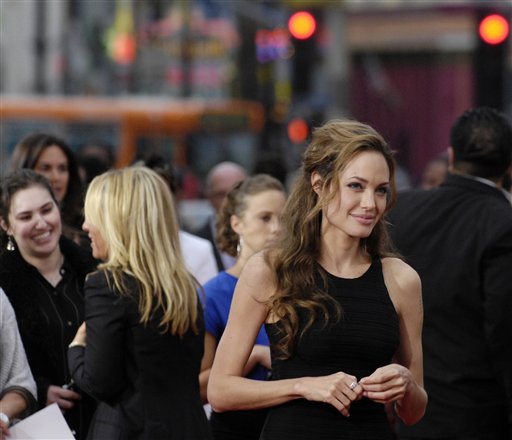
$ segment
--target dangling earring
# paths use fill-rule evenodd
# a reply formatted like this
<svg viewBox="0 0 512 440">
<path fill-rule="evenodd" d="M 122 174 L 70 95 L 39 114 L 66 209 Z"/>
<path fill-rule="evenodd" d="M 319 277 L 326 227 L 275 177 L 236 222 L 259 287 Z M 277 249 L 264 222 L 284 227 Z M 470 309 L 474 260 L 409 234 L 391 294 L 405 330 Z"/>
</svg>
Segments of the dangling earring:
<svg viewBox="0 0 512 440">
<path fill-rule="evenodd" d="M 8 237 L 6 248 L 9 251 L 14 251 L 16 249 L 13 241 L 12 236 L 8 235 L 7 237 Z"/>
<path fill-rule="evenodd" d="M 237 255 L 238 256 L 240 255 L 242 246 L 243 245 L 243 241 L 242 237 L 240 237 L 236 247 Z"/>
</svg>

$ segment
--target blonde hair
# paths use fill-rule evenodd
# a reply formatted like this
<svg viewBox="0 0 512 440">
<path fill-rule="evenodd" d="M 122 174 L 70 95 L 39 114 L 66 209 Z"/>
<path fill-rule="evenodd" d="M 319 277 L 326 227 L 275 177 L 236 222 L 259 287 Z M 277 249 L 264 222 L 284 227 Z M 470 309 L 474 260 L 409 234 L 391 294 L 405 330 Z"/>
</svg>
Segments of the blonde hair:
<svg viewBox="0 0 512 440">
<path fill-rule="evenodd" d="M 339 319 L 343 311 L 315 282 L 315 276 L 319 268 L 318 261 L 320 254 L 322 209 L 339 194 L 339 177 L 348 164 L 360 153 L 369 151 L 382 154 L 388 166 L 390 175 L 390 193 L 386 209 L 386 213 L 390 208 L 396 199 L 396 189 L 394 180 L 395 168 L 393 153 L 381 135 L 368 125 L 353 120 L 332 120 L 314 130 L 311 143 L 304 153 L 301 174 L 296 180 L 282 215 L 283 234 L 278 252 L 267 255 L 267 263 L 273 268 L 276 275 L 276 293 L 269 299 L 269 305 L 276 315 L 280 317 L 283 329 L 278 347 L 285 358 L 290 356 L 297 339 L 308 329 L 319 314 L 328 319 L 334 314 L 334 318 Z M 388 234 L 385 216 L 383 216 L 368 237 L 360 240 L 360 246 L 363 251 L 373 258 L 393 255 L 393 249 Z M 327 195 L 318 196 L 311 185 L 311 176 L 316 171 L 321 177 L 320 186 L 325 190 L 320 193 Z M 299 308 L 306 313 L 307 318 L 304 328 L 299 329 Z"/>
<path fill-rule="evenodd" d="M 197 332 L 197 283 L 186 269 L 182 258 L 178 232 L 178 223 L 171 193 L 166 183 L 156 172 L 144 167 L 129 167 L 124 169 L 111 171 L 94 178 L 87 191 L 85 202 L 85 213 L 86 221 L 98 228 L 106 244 L 108 252 L 107 260 L 98 267 L 111 272 L 115 286 L 123 294 L 128 293 L 123 283 L 123 274 L 131 275 L 138 283 L 140 291 L 139 308 L 142 323 L 148 323 L 155 308 L 161 308 L 163 316 L 159 325 L 163 331 L 182 336 L 190 328 Z"/>
</svg>

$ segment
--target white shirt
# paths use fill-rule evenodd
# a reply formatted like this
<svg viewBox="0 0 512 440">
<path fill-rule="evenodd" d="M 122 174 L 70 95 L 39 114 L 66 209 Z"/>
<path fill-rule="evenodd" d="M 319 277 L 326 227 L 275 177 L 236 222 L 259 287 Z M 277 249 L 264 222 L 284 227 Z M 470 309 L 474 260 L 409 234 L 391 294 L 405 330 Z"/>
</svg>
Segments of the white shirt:
<svg viewBox="0 0 512 440">
<path fill-rule="evenodd" d="M 37 399 L 37 392 L 35 383 L 29 366 L 27 360 L 22 341 L 19 334 L 14 311 L 4 291 L 0 288 L 0 387 L 0 394 L 10 387 L 23 387 Z"/>
<path fill-rule="evenodd" d="M 182 253 L 184 258 L 186 267 L 198 281 L 202 286 L 207 281 L 217 275 L 218 271 L 216 262 L 212 246 L 212 244 L 207 240 L 184 231 L 180 230 L 179 235 Z"/>
</svg>

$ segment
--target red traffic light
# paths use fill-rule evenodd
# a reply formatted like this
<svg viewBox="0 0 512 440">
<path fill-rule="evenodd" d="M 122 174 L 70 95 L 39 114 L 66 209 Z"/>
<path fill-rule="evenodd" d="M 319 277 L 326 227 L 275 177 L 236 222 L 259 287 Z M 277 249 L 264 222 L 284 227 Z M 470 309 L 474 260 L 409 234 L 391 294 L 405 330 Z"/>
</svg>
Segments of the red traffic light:
<svg viewBox="0 0 512 440">
<path fill-rule="evenodd" d="M 298 39 L 306 39 L 311 37 L 314 33 L 316 29 L 316 21 L 312 14 L 308 12 L 304 11 L 298 11 L 291 16 L 288 22 L 288 28 L 292 36 Z"/>
<path fill-rule="evenodd" d="M 489 44 L 495 45 L 503 42 L 508 37 L 510 30 L 510 26 L 508 21 L 502 16 L 498 14 L 492 14 L 487 16 L 480 21 L 479 28 L 479 34 L 483 41 Z"/>
<path fill-rule="evenodd" d="M 298 117 L 293 119 L 288 123 L 287 130 L 288 136 L 292 143 L 298 144 L 304 142 L 307 138 L 309 134 L 309 128 L 308 123 L 303 119 Z"/>
</svg>

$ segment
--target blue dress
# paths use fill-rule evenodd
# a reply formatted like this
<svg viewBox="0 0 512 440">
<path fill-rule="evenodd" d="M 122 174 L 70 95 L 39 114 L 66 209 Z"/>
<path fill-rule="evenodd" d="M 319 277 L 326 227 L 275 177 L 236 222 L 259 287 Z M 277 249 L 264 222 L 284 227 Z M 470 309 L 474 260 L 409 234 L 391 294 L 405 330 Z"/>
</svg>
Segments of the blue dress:
<svg viewBox="0 0 512 440">
<path fill-rule="evenodd" d="M 326 324 L 324 320 L 318 318 L 297 343 L 291 357 L 285 360 L 278 358 L 275 346 L 279 339 L 280 322 L 266 325 L 272 352 L 272 380 L 329 375 L 341 371 L 355 376 L 360 379 L 371 374 L 378 368 L 389 364 L 399 344 L 399 320 L 384 283 L 380 259 L 375 259 L 368 270 L 360 278 L 344 279 L 324 272 L 328 283 L 328 294 L 342 306 L 343 314 L 339 321 Z M 299 440 L 304 439 L 327 440 L 355 439 L 362 440 L 381 440 L 393 438 L 383 405 L 364 398 L 351 404 L 349 417 L 345 417 L 329 404 L 299 399 L 271 408 L 261 436 L 262 440 Z M 306 316 L 299 311 L 300 327 L 304 324 Z M 319 288 L 322 279 L 318 276 Z"/>
<path fill-rule="evenodd" d="M 206 297 L 205 316 L 205 329 L 219 341 L 225 329 L 236 284 L 239 279 L 223 271 L 203 285 Z M 266 417 L 267 409 L 260 410 L 234 411 L 219 413 L 212 411 L 210 422 L 211 429 L 215 440 L 254 440 L 258 439 Z M 266 380 L 270 371 L 258 364 L 247 377 L 256 380 Z M 268 346 L 269 342 L 264 326 L 262 326 L 256 338 L 256 344 Z"/>
<path fill-rule="evenodd" d="M 211 279 L 204 285 L 204 289 L 206 297 L 205 316 L 205 328 L 207 332 L 214 336 L 218 343 L 225 329 L 227 322 L 235 287 L 238 280 L 239 279 L 222 270 L 218 275 Z M 269 371 L 259 364 L 247 377 L 253 379 L 266 381 Z M 269 340 L 263 325 L 257 336 L 255 344 L 269 346 Z"/>
</svg>

